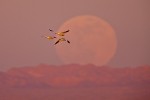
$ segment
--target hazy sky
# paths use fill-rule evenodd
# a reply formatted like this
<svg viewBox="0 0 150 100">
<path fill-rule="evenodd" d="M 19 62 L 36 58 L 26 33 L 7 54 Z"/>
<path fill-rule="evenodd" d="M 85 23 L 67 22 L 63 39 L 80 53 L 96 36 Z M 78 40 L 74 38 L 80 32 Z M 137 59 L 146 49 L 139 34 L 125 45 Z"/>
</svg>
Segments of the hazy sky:
<svg viewBox="0 0 150 100">
<path fill-rule="evenodd" d="M 148 0 L 21 0 L 0 0 L 0 60 L 0 70 L 6 69 L 12 67 L 16 67 L 29 65 L 36 65 L 41 63 L 52 64 L 56 65 L 63 64 L 56 53 L 54 47 L 48 45 L 50 43 L 44 40 L 39 37 L 44 34 L 49 34 L 48 28 L 52 28 L 56 30 L 67 20 L 73 17 L 83 15 L 94 15 L 104 19 L 106 21 L 112 25 L 116 32 L 118 44 L 117 51 L 114 57 L 108 65 L 113 66 L 117 66 L 121 67 L 126 66 L 139 66 L 145 64 L 150 64 L 150 53 L 149 55 L 150 47 L 149 43 L 150 41 L 150 19 L 149 21 L 150 15 L 150 5 L 149 7 L 150 1 Z"/>
</svg>

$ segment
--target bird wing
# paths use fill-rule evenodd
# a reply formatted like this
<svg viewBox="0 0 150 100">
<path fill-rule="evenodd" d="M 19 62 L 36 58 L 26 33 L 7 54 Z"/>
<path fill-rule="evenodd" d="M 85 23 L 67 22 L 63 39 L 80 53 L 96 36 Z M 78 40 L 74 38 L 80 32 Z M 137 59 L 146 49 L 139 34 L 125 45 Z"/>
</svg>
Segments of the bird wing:
<svg viewBox="0 0 150 100">
<path fill-rule="evenodd" d="M 58 41 L 56 41 L 54 45 L 55 45 L 60 42 L 60 38 Z"/>
<path fill-rule="evenodd" d="M 48 38 L 48 36 L 43 36 L 45 35 L 41 36 L 43 38 Z"/>
<path fill-rule="evenodd" d="M 66 33 L 70 31 L 71 30 L 68 30 L 61 33 Z"/>
</svg>

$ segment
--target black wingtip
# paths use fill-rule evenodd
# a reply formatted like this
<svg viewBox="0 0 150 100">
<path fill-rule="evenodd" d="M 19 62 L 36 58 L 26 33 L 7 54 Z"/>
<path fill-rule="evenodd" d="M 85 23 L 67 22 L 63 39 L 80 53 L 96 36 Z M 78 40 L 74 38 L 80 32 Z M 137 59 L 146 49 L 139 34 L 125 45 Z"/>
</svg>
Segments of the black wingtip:
<svg viewBox="0 0 150 100">
<path fill-rule="evenodd" d="M 58 43 L 56 42 L 54 45 L 56 45 Z"/>
<path fill-rule="evenodd" d="M 60 41 L 58 41 L 53 45 L 55 45 Z"/>
<path fill-rule="evenodd" d="M 67 40 L 68 44 L 69 43 L 71 42 Z"/>
<path fill-rule="evenodd" d="M 49 31 L 54 31 L 50 29 L 49 29 Z"/>
</svg>

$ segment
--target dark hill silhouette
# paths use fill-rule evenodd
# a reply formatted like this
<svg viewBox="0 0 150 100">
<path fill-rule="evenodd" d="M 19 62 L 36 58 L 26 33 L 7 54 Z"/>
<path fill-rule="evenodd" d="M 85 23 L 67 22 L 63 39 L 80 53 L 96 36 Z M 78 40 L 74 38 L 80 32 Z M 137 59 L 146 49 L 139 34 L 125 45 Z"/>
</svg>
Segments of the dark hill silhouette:
<svg viewBox="0 0 150 100">
<path fill-rule="evenodd" d="M 135 86 L 136 85 L 141 86 L 145 85 L 145 86 L 150 84 L 150 66 L 141 66 L 133 68 L 128 68 L 130 67 L 124 68 L 114 68 L 106 66 L 99 67 L 91 64 L 85 65 L 72 64 L 68 65 L 58 66 L 54 66 L 41 64 L 37 66 L 25 67 L 17 68 L 13 68 L 5 72 L 0 72 L 0 87 L 6 87 L 4 86 L 11 87 L 91 87 L 110 86 L 114 86 L 131 85 Z"/>
</svg>

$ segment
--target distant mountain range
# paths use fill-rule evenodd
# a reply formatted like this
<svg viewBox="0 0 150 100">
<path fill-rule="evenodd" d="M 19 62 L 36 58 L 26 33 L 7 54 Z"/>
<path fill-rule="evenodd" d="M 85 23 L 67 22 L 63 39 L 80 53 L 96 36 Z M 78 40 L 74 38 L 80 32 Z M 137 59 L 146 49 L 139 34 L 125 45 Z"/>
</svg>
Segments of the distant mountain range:
<svg viewBox="0 0 150 100">
<path fill-rule="evenodd" d="M 59 87 L 92 87 L 111 86 L 123 86 L 127 85 L 138 86 L 148 86 L 150 89 L 150 66 L 141 66 L 133 68 L 129 67 L 123 68 L 114 68 L 106 66 L 104 66 L 100 67 L 89 64 L 90 65 L 82 65 L 74 64 L 58 66 L 54 66 L 41 64 L 37 66 L 25 67 L 17 68 L 13 68 L 5 72 L 0 72 L 0 87 L 50 87 L 54 88 Z"/>
</svg>

